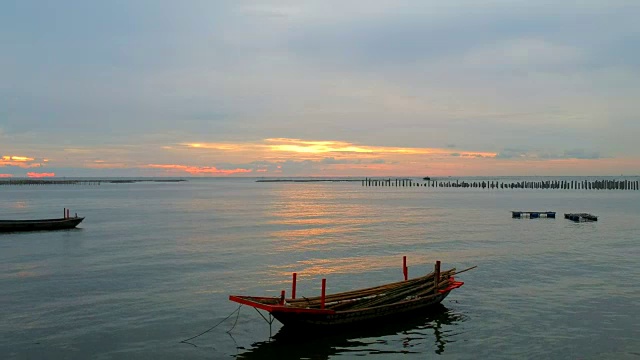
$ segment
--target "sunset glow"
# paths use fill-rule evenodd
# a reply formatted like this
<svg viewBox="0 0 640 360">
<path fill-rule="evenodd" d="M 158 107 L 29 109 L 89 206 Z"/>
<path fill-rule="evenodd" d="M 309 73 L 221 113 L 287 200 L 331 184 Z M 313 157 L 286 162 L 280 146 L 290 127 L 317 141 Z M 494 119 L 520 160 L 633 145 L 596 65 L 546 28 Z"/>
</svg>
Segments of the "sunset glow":
<svg viewBox="0 0 640 360">
<path fill-rule="evenodd" d="M 181 165 L 166 165 L 150 164 L 145 167 L 147 168 L 162 169 L 166 171 L 171 174 L 175 174 L 179 175 L 187 173 L 194 176 L 203 175 L 228 175 L 244 173 L 249 173 L 253 171 L 250 169 L 231 169 L 233 170 L 218 169 L 215 167 L 201 167 Z"/>
<path fill-rule="evenodd" d="M 0 167 L 8 166 L 12 166 L 22 168 L 29 168 L 40 167 L 41 163 L 36 160 L 37 159 L 31 157 L 21 156 L 3 155 L 0 159 Z M 47 160 L 43 160 L 44 163 Z"/>
<path fill-rule="evenodd" d="M 337 156 L 341 157 L 348 156 L 354 158 L 369 159 L 392 155 L 417 155 L 440 156 L 473 157 L 494 157 L 498 154 L 491 152 L 465 151 L 458 151 L 453 149 L 431 148 L 391 147 L 364 145 L 356 144 L 344 141 L 317 141 L 281 138 L 270 138 L 258 143 L 187 143 L 183 145 L 190 149 L 197 149 L 198 151 L 235 152 L 241 151 L 251 153 L 257 158 L 300 159 L 322 159 L 328 156 Z"/>
<path fill-rule="evenodd" d="M 187 146 L 188 148 L 208 150 L 231 151 L 241 151 L 254 149 L 259 146 L 249 143 L 184 143 L 183 146 Z"/>
<path fill-rule="evenodd" d="M 254 174 L 278 176 L 288 175 L 303 176 L 377 176 L 420 175 L 441 176 L 490 175 L 521 173 L 535 175 L 544 174 L 546 170 L 557 171 L 568 168 L 577 173 L 589 163 L 610 163 L 619 166 L 632 166 L 638 162 L 631 159 L 563 159 L 532 153 L 515 153 L 506 158 L 503 154 L 493 152 L 466 150 L 453 148 L 413 147 L 397 147 L 360 144 L 339 140 L 310 140 L 283 138 L 269 138 L 256 142 L 186 142 L 158 146 L 161 150 L 173 158 L 174 162 L 167 164 L 150 163 L 138 164 L 128 159 L 135 155 L 144 154 L 145 148 L 101 149 L 101 158 L 96 159 L 97 152 L 92 152 L 85 148 L 65 149 L 64 160 L 84 163 L 84 168 L 106 170 L 129 169 L 158 170 L 160 175 L 183 176 L 250 176 Z M 34 158 L 25 157 L 3 156 L 0 166 L 10 165 L 23 168 L 56 166 L 56 161 L 27 161 Z M 212 163 L 217 165 L 195 165 L 193 161 Z M 503 171 L 490 170 L 498 165 Z M 227 165 L 218 166 L 219 162 Z"/>
<path fill-rule="evenodd" d="M 346 142 L 336 141 L 305 141 L 297 139 L 276 138 L 274 139 L 265 139 L 265 142 L 270 143 L 277 143 L 273 145 L 268 145 L 271 151 L 278 151 L 304 153 L 314 153 L 318 154 L 336 152 L 372 153 L 373 150 L 355 146 L 352 144 Z"/>
<path fill-rule="evenodd" d="M 55 173 L 44 173 L 28 172 L 27 175 L 30 178 L 39 178 L 54 177 L 55 175 Z"/>
<path fill-rule="evenodd" d="M 589 174 L 595 168 L 616 172 L 621 168 L 640 168 L 640 160 L 633 158 L 593 158 L 592 154 L 581 152 L 559 154 L 531 151 L 513 151 L 500 153 L 459 148 L 452 146 L 446 148 L 430 147 L 405 147 L 383 146 L 352 142 L 342 140 L 279 138 L 274 137 L 252 142 L 220 142 L 190 141 L 162 144 L 152 147 L 139 146 L 90 148 L 86 147 L 67 148 L 46 158 L 38 159 L 34 157 L 5 155 L 0 158 L 0 167 L 19 169 L 39 168 L 51 170 L 41 174 L 55 174 L 58 167 L 70 167 L 79 163 L 84 169 L 106 171 L 130 171 L 136 169 L 138 174 L 153 174 L 159 176 L 342 176 L 437 176 L 508 175 L 513 174 L 542 175 L 569 170 L 576 174 Z M 26 177 L 26 173 L 3 171 L 9 175 Z M 170 161 L 164 164 L 152 161 L 159 156 Z M 141 163 L 137 158 L 147 158 L 151 161 Z"/>
<path fill-rule="evenodd" d="M 88 168 L 95 169 L 121 169 L 130 167 L 132 165 L 125 162 L 115 162 L 117 161 L 110 162 L 102 160 L 96 160 L 92 161 L 86 162 L 84 166 Z"/>
<path fill-rule="evenodd" d="M 3 161 L 7 161 L 24 162 L 32 161 L 35 159 L 31 158 L 22 156 L 3 156 L 2 159 Z"/>
</svg>

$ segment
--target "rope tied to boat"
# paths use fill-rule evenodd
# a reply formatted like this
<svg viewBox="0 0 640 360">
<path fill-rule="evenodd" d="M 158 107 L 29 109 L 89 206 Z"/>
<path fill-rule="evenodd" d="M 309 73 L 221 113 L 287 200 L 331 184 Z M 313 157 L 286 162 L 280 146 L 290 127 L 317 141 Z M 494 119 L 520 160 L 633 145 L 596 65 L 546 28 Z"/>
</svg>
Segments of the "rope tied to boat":
<svg viewBox="0 0 640 360">
<path fill-rule="evenodd" d="M 198 347 L 194 344 L 189 342 L 189 341 L 199 337 L 209 332 L 217 327 L 232 316 L 233 316 L 234 313 L 237 313 L 235 321 L 232 327 L 227 331 L 225 332 L 229 333 L 234 329 L 237 323 L 240 311 L 240 310 L 243 304 L 239 305 L 237 309 L 230 313 L 230 314 L 215 325 L 201 333 L 190 338 L 180 341 L 180 343 L 185 343 Z"/>
<path fill-rule="evenodd" d="M 254 307 L 254 308 L 259 315 L 271 326 L 275 319 L 271 313 L 269 313 L 269 320 L 267 320 L 267 319 L 258 309 Z"/>
</svg>

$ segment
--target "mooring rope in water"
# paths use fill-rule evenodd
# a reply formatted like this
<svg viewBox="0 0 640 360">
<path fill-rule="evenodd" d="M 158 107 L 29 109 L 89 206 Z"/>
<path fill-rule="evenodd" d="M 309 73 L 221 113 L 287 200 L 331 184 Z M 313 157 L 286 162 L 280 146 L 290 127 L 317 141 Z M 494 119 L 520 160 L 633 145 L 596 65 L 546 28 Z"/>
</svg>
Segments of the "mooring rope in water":
<svg viewBox="0 0 640 360">
<path fill-rule="evenodd" d="M 256 308 L 254 306 L 254 308 L 259 315 L 270 325 L 270 333 L 269 338 L 273 337 L 272 336 L 272 325 L 275 320 L 275 319 L 271 313 L 269 313 L 269 320 Z"/>
<path fill-rule="evenodd" d="M 237 311 L 236 318 L 232 327 L 227 331 L 226 331 L 229 335 L 230 333 L 235 327 L 237 323 L 239 317 L 240 307 L 243 305 L 240 305 L 236 311 Z"/>
<path fill-rule="evenodd" d="M 180 343 L 186 343 L 196 346 L 193 344 L 189 343 L 189 341 L 194 339 L 205 334 L 214 329 L 228 319 L 235 313 L 237 312 L 236 320 L 233 325 L 232 328 L 227 331 L 228 334 L 236 326 L 239 315 L 240 308 L 242 307 L 242 303 L 238 308 L 231 313 L 225 318 L 212 327 L 201 333 L 197 335 L 187 339 L 180 341 Z"/>
</svg>

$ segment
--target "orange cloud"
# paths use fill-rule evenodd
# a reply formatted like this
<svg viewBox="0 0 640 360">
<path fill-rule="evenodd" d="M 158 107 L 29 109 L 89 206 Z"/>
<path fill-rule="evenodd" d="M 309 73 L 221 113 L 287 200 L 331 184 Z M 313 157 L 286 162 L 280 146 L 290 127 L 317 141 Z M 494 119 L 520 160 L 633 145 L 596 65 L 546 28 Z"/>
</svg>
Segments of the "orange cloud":
<svg viewBox="0 0 640 360">
<path fill-rule="evenodd" d="M 0 158 L 0 166 L 14 166 L 24 168 L 28 168 L 39 167 L 42 165 L 38 163 L 31 163 L 35 161 L 34 158 L 22 156 L 5 155 Z"/>
<path fill-rule="evenodd" d="M 90 161 L 86 162 L 84 166 L 87 168 L 96 169 L 123 169 L 129 167 L 130 167 L 130 165 L 124 162 L 109 162 L 102 160 L 94 160 L 89 162 Z"/>
<path fill-rule="evenodd" d="M 54 177 L 55 175 L 55 173 L 44 173 L 28 172 L 27 175 L 30 178 L 37 178 Z"/>
<path fill-rule="evenodd" d="M 11 174 L 1 174 L 0 172 L 0 178 L 9 178 L 14 176 Z"/>
<path fill-rule="evenodd" d="M 188 173 L 192 175 L 209 175 L 213 174 L 220 175 L 228 175 L 240 173 L 249 173 L 253 171 L 250 169 L 241 169 L 239 168 L 230 170 L 224 169 L 218 169 L 215 167 L 203 167 L 180 165 L 168 165 L 150 164 L 144 167 L 151 168 L 164 169 L 170 172 L 184 172 Z"/>
<path fill-rule="evenodd" d="M 450 155 L 476 157 L 494 157 L 498 154 L 491 152 L 471 152 L 465 151 L 461 152 L 450 149 L 434 148 L 398 147 L 356 145 L 352 143 L 341 141 L 309 141 L 297 139 L 277 138 L 265 139 L 267 143 L 280 143 L 273 145 L 269 145 L 269 148 L 274 151 L 327 154 L 325 153 L 358 153 L 378 155 L 400 154 L 405 155 Z"/>
<path fill-rule="evenodd" d="M 495 158 L 498 153 L 492 152 L 458 151 L 453 149 L 420 147 L 393 147 L 361 145 L 343 141 L 307 140 L 284 138 L 268 138 L 259 143 L 186 143 L 180 144 L 188 149 L 197 149 L 201 151 L 212 151 L 226 154 L 243 152 L 248 155 L 265 160 L 319 160 L 329 156 L 337 158 L 366 159 L 384 159 L 411 156 L 447 157 L 451 156 L 477 158 L 483 157 L 488 158 Z"/>
<path fill-rule="evenodd" d="M 25 157 L 21 156 L 3 156 L 1 160 L 8 161 L 25 162 L 34 160 L 34 158 Z"/>
<path fill-rule="evenodd" d="M 269 143 L 278 143 L 280 144 L 268 145 L 271 151 L 284 151 L 306 153 L 321 153 L 342 152 L 365 153 L 370 153 L 375 151 L 369 147 L 361 147 L 347 142 L 337 141 L 306 141 L 298 139 L 276 138 L 265 139 L 265 141 Z"/>
<path fill-rule="evenodd" d="M 185 143 L 184 145 L 190 148 L 199 149 L 219 150 L 224 151 L 244 151 L 253 148 L 259 147 L 260 145 L 253 144 L 249 143 L 240 143 L 236 144 L 232 143 Z"/>
</svg>

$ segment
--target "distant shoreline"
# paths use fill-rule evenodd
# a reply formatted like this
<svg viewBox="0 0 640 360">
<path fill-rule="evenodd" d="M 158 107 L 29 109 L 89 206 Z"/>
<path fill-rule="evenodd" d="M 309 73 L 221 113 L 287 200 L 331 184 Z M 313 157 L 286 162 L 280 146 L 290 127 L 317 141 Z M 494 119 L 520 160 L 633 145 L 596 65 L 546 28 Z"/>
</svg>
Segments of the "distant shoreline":
<svg viewBox="0 0 640 360">
<path fill-rule="evenodd" d="M 73 180 L 65 180 L 57 179 L 53 180 L 37 179 L 11 179 L 7 180 L 0 180 L 0 185 L 71 185 L 92 184 L 111 183 L 116 184 L 146 182 L 186 182 L 186 179 L 89 179 L 81 180 L 77 179 Z"/>
</svg>

